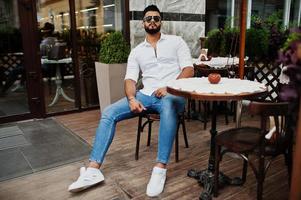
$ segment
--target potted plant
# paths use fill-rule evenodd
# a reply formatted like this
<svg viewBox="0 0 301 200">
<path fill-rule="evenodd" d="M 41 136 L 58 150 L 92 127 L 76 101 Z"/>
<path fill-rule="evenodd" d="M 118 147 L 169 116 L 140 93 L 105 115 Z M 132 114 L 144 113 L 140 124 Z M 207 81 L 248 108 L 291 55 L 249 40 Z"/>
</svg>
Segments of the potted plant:
<svg viewBox="0 0 301 200">
<path fill-rule="evenodd" d="M 269 41 L 268 31 L 266 29 L 260 28 L 251 28 L 247 30 L 246 35 L 246 54 L 252 62 L 257 62 L 261 61 L 267 57 L 267 56 Z"/>
<path fill-rule="evenodd" d="M 99 59 L 100 62 L 95 62 L 95 67 L 97 83 L 99 100 L 101 111 L 106 107 L 111 104 L 123 97 L 124 97 L 124 79 L 126 71 L 126 64 L 127 60 L 130 50 L 130 48 L 123 36 L 121 32 L 113 32 L 108 34 L 101 44 Z"/>
</svg>

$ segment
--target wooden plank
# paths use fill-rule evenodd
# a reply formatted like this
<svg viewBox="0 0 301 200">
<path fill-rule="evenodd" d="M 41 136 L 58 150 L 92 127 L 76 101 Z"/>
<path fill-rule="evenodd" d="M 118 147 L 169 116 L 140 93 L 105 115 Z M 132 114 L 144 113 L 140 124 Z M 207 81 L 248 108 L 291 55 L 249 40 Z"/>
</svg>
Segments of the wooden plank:
<svg viewBox="0 0 301 200">
<path fill-rule="evenodd" d="M 8 199 L 13 200 L 22 199 L 26 200 L 35 199 L 100 199 L 104 200 L 119 199 L 131 199 L 140 200 L 149 199 L 145 193 L 147 184 L 149 180 L 152 168 L 155 163 L 157 148 L 159 122 L 153 123 L 153 130 L 152 139 L 150 147 L 146 147 L 147 131 L 143 132 L 141 137 L 140 156 L 138 162 L 134 158 L 136 137 L 137 119 L 123 121 L 117 124 L 116 134 L 105 160 L 102 170 L 105 176 L 105 182 L 84 192 L 74 195 L 69 193 L 67 190 L 68 185 L 78 177 L 80 167 L 87 164 L 87 160 L 70 164 L 24 177 L 3 182 L 0 182 L 0 199 Z M 189 143 L 190 148 L 184 148 L 184 144 L 181 131 L 180 133 L 179 148 L 180 162 L 174 163 L 174 151 L 172 153 L 168 169 L 166 185 L 164 191 L 159 198 L 168 200 L 177 199 L 185 200 L 198 199 L 200 193 L 203 189 L 194 179 L 187 177 L 187 170 L 192 168 L 197 169 L 205 169 L 208 163 L 210 134 L 208 130 L 203 130 L 203 124 L 199 121 L 191 121 L 186 124 Z M 85 112 L 56 117 L 56 120 L 78 135 L 86 140 L 91 144 L 99 121 L 99 110 Z M 279 157 L 273 163 L 267 175 L 264 187 L 264 199 L 286 199 L 288 192 L 287 173 L 283 158 Z M 250 200 L 256 198 L 256 180 L 250 168 L 249 168 L 246 185 L 239 187 L 226 187 L 221 189 L 217 199 L 223 200 L 242 199 Z M 231 176 L 240 175 L 243 161 L 226 156 L 221 163 L 221 170 Z M 218 117 L 218 131 L 236 126 L 233 122 L 225 126 L 224 117 Z M 258 121 L 255 117 L 243 116 L 242 124 L 249 125 L 258 124 Z"/>
</svg>

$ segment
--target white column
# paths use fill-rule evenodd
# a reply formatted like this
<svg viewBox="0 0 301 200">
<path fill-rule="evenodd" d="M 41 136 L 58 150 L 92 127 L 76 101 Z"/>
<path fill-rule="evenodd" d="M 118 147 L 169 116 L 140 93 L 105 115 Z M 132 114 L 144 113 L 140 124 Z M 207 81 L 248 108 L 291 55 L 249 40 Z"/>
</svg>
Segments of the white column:
<svg viewBox="0 0 301 200">
<path fill-rule="evenodd" d="M 235 15 L 234 17 L 235 12 L 234 14 L 235 6 L 235 0 L 232 0 L 231 5 L 231 28 L 234 28 L 234 21 Z"/>
<path fill-rule="evenodd" d="M 248 30 L 251 26 L 251 16 L 252 4 L 252 0 L 248 0 L 248 4 L 247 15 L 247 28 Z"/>
<path fill-rule="evenodd" d="M 291 0 L 285 0 L 284 11 L 283 17 L 284 27 L 287 28 L 288 28 L 289 24 L 290 11 L 291 5 Z"/>
<path fill-rule="evenodd" d="M 298 16 L 298 26 L 300 26 L 301 10 L 301 0 L 299 3 Z"/>
<path fill-rule="evenodd" d="M 114 12 L 115 18 L 115 27 L 114 27 L 116 31 L 121 31 L 122 29 L 122 19 L 123 19 L 122 17 L 121 4 L 120 0 L 115 0 L 115 11 L 114 9 L 115 14 Z"/>
</svg>

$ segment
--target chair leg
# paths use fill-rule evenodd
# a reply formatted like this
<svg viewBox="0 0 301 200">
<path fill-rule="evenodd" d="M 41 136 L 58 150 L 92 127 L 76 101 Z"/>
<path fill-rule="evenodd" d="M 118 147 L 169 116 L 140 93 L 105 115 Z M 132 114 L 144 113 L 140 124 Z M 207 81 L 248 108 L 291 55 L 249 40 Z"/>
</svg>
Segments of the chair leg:
<svg viewBox="0 0 301 200">
<path fill-rule="evenodd" d="M 223 102 L 225 103 L 224 107 L 225 105 L 225 122 L 227 126 L 229 123 L 228 116 L 228 112 L 227 101 Z"/>
<path fill-rule="evenodd" d="M 289 187 L 291 182 L 292 166 L 292 145 L 289 145 L 288 150 L 287 148 L 287 152 L 284 153 L 285 158 L 285 162 L 287 166 L 288 173 L 288 177 L 289 185 Z"/>
<path fill-rule="evenodd" d="M 47 83 L 48 81 L 48 86 L 49 92 L 48 90 L 50 96 L 52 94 L 52 90 L 51 77 L 48 77 Z"/>
<path fill-rule="evenodd" d="M 257 200 L 262 200 L 263 190 L 264 174 L 264 157 L 262 156 L 260 156 L 259 161 L 259 165 L 257 177 Z"/>
<path fill-rule="evenodd" d="M 152 129 L 152 125 L 153 121 L 148 119 L 149 123 L 148 121 L 148 133 L 147 146 L 150 146 L 151 135 Z"/>
<path fill-rule="evenodd" d="M 243 160 L 243 164 L 242 179 L 242 183 L 243 185 L 246 181 L 246 177 L 248 168 L 248 161 L 244 159 Z M 246 155 L 246 158 L 248 158 L 248 155 Z"/>
<path fill-rule="evenodd" d="M 140 142 L 141 130 L 142 122 L 142 118 L 143 117 L 139 116 L 138 123 L 137 136 L 136 145 L 135 160 L 138 160 L 139 158 L 139 148 Z"/>
<path fill-rule="evenodd" d="M 191 117 L 191 99 L 188 99 L 187 106 L 187 119 L 189 120 Z"/>
<path fill-rule="evenodd" d="M 236 101 L 232 101 L 231 104 L 231 110 L 233 113 L 233 122 L 236 122 L 236 104 L 237 102 Z"/>
<path fill-rule="evenodd" d="M 186 129 L 185 120 L 184 116 L 181 116 L 180 122 L 182 125 L 183 134 L 184 138 L 185 146 L 187 148 L 189 148 L 188 140 L 187 136 L 186 132 L 187 134 Z"/>
<path fill-rule="evenodd" d="M 219 165 L 221 158 L 220 160 L 220 156 L 221 146 L 217 145 L 216 144 L 215 153 L 215 166 L 214 177 L 214 181 L 213 196 L 216 197 L 218 196 L 218 192 L 219 178 Z"/>
<path fill-rule="evenodd" d="M 175 141 L 175 162 L 178 162 L 179 160 L 179 133 L 178 135 L 180 123 L 178 121 L 176 134 Z"/>
</svg>

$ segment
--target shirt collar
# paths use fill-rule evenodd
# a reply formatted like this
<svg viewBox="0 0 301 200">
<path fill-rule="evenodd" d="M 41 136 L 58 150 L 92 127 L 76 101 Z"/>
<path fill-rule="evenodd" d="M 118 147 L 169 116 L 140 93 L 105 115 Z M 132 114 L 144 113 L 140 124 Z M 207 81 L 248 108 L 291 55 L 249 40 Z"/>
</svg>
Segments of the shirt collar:
<svg viewBox="0 0 301 200">
<path fill-rule="evenodd" d="M 158 41 L 158 42 L 162 40 L 164 40 L 168 37 L 166 35 L 161 32 L 161 35 L 159 40 Z M 143 45 L 144 44 L 146 46 L 151 46 L 147 41 L 145 37 Z"/>
</svg>

